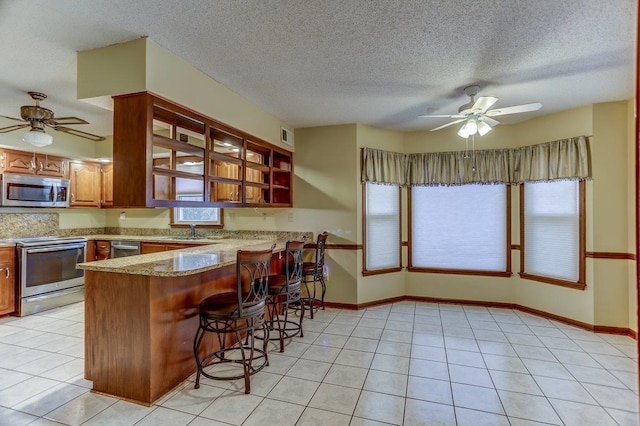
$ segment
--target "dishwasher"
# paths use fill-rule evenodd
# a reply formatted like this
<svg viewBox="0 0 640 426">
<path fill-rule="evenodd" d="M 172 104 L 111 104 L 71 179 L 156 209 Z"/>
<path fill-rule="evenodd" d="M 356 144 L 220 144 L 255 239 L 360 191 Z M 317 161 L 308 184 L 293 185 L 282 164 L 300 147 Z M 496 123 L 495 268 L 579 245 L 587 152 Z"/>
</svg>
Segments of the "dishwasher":
<svg viewBox="0 0 640 426">
<path fill-rule="evenodd" d="M 116 258 L 136 255 L 140 254 L 140 241 L 111 241 L 110 258 Z"/>
</svg>

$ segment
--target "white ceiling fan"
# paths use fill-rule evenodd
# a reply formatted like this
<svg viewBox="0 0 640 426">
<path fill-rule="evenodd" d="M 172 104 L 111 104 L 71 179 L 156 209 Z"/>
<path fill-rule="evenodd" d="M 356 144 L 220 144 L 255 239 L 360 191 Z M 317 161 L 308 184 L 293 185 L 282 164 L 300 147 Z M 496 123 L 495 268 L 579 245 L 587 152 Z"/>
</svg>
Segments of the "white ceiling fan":
<svg viewBox="0 0 640 426">
<path fill-rule="evenodd" d="M 455 124 L 464 122 L 457 134 L 465 138 L 477 134 L 483 136 L 493 129 L 491 128 L 501 123 L 491 117 L 535 111 L 542 107 L 542 103 L 533 103 L 514 106 L 496 109 L 488 109 L 492 106 L 499 100 L 495 97 L 479 97 L 476 101 L 475 97 L 480 89 L 479 85 L 472 85 L 464 88 L 464 92 L 470 97 L 470 102 L 463 105 L 458 109 L 458 114 L 446 115 L 429 114 L 418 116 L 428 118 L 453 118 L 455 120 L 430 130 L 436 131 Z"/>
</svg>

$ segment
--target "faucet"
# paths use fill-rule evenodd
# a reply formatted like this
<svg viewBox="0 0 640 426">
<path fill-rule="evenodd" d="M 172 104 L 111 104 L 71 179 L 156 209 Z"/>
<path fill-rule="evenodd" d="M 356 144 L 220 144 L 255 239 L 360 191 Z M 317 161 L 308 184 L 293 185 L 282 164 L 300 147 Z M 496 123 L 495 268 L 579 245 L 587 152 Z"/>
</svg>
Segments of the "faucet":
<svg viewBox="0 0 640 426">
<path fill-rule="evenodd" d="M 196 230 L 196 224 L 190 224 L 190 237 L 192 238 L 196 238 L 196 233 L 195 228 Z"/>
</svg>

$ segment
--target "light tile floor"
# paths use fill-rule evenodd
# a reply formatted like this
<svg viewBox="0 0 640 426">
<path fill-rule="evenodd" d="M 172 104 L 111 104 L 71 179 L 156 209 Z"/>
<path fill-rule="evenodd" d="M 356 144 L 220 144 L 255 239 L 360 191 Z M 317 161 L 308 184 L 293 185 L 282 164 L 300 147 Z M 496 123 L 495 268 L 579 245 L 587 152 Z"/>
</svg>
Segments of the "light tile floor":
<svg viewBox="0 0 640 426">
<path fill-rule="evenodd" d="M 289 342 L 284 353 L 270 352 L 270 365 L 252 378 L 252 395 L 244 395 L 242 383 L 202 379 L 201 389 L 194 389 L 192 377 L 150 408 L 89 392 L 91 383 L 83 379 L 83 303 L 76 304 L 24 318 L 0 317 L 0 425 L 191 425 L 465 425 L 638 425 L 638 366 L 636 340 L 622 336 L 590 333 L 584 330 L 519 311 L 448 304 L 402 302 L 356 311 L 328 309 L 304 321 L 305 336 Z"/>
</svg>

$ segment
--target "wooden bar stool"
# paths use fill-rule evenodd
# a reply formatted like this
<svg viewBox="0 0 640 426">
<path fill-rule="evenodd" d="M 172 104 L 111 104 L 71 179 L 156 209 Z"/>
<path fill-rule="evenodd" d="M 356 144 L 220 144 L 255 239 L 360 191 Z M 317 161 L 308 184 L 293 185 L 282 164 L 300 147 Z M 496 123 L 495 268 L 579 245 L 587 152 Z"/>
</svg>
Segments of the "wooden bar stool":
<svg viewBox="0 0 640 426">
<path fill-rule="evenodd" d="M 199 388 L 201 375 L 211 379 L 222 380 L 232 380 L 244 378 L 246 395 L 250 393 L 250 377 L 268 365 L 267 347 L 269 330 L 265 325 L 265 307 L 267 295 L 269 271 L 274 244 L 270 249 L 259 251 L 237 251 L 236 277 L 236 291 L 215 294 L 202 300 L 199 305 L 199 326 L 195 336 L 193 349 L 197 368 L 195 388 Z M 216 333 L 218 348 L 213 352 L 201 357 L 200 347 L 206 332 Z M 262 348 L 255 348 L 256 332 L 264 333 Z M 236 374 L 235 368 L 225 369 L 221 365 L 242 366 L 242 374 Z"/>
<path fill-rule="evenodd" d="M 287 241 L 286 246 L 285 270 L 283 274 L 270 276 L 268 286 L 267 309 L 269 313 L 268 325 L 270 329 L 278 332 L 278 336 L 269 338 L 271 340 L 279 340 L 280 352 L 284 352 L 284 340 L 292 338 L 297 335 L 304 338 L 302 325 L 304 314 L 304 303 L 300 304 L 301 296 L 301 283 L 302 277 L 304 240 L 298 241 Z M 299 322 L 289 319 L 290 309 L 300 306 Z"/>
<path fill-rule="evenodd" d="M 324 278 L 324 267 L 325 247 L 328 236 L 328 232 L 324 232 L 318 235 L 315 250 L 315 262 L 303 262 L 303 277 L 302 281 L 307 295 L 306 302 L 310 309 L 310 318 L 314 319 L 314 311 L 320 307 L 325 310 L 324 301 L 326 290 L 326 284 Z M 316 286 L 320 283 L 320 297 L 318 298 Z"/>
</svg>

